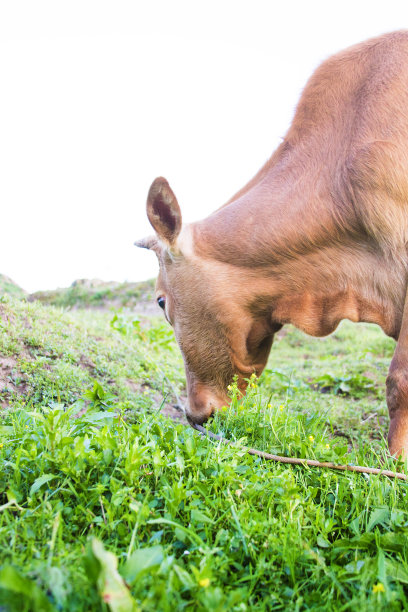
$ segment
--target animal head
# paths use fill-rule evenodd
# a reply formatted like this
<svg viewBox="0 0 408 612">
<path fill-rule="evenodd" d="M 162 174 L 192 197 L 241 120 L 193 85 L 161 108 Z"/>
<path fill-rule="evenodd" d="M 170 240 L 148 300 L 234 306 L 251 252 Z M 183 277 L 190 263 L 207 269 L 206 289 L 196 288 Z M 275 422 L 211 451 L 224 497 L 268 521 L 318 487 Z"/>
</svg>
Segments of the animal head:
<svg viewBox="0 0 408 612">
<path fill-rule="evenodd" d="M 188 396 L 187 415 L 194 423 L 202 423 L 218 408 L 228 403 L 226 390 L 234 375 L 238 375 L 238 385 L 243 392 L 252 373 L 259 375 L 265 365 L 276 329 L 271 326 L 266 313 L 257 313 L 250 305 L 253 298 L 250 279 L 247 286 L 236 267 L 196 254 L 195 243 L 199 236 L 199 224 L 182 227 L 182 218 L 179 204 L 167 181 L 160 177 L 154 181 L 149 191 L 147 202 L 147 215 L 155 232 L 154 236 L 135 242 L 137 246 L 153 250 L 157 255 L 159 263 L 159 273 L 156 286 L 156 300 L 173 329 L 184 359 Z"/>
</svg>

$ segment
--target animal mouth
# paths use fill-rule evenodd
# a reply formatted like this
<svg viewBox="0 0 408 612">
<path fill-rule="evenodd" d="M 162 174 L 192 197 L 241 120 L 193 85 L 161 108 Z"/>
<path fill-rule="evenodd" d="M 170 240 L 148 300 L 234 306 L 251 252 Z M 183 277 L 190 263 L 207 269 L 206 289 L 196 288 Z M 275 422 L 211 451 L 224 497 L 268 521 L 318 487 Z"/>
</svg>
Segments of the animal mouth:
<svg viewBox="0 0 408 612">
<path fill-rule="evenodd" d="M 197 384 L 191 391 L 189 394 L 186 410 L 186 416 L 189 423 L 201 425 L 205 422 L 222 406 L 229 402 L 227 397 L 211 390 L 200 384 Z"/>
<path fill-rule="evenodd" d="M 190 424 L 195 430 L 197 426 L 201 426 L 209 420 L 212 416 L 212 413 L 208 416 L 198 417 L 193 418 L 187 414 L 186 413 L 186 417 L 189 424 Z"/>
</svg>

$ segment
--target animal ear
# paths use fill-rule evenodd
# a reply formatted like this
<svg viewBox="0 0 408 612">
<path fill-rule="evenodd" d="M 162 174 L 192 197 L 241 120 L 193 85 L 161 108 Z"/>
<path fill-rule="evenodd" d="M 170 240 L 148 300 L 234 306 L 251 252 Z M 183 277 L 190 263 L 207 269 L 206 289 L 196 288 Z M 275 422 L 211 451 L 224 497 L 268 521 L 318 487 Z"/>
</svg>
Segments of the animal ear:
<svg viewBox="0 0 408 612">
<path fill-rule="evenodd" d="M 147 200 L 147 216 L 158 237 L 170 246 L 174 245 L 182 226 L 182 221 L 181 212 L 177 200 L 166 179 L 160 177 L 155 179 L 150 188 Z"/>
<path fill-rule="evenodd" d="M 156 236 L 148 236 L 135 242 L 134 245 L 140 248 L 142 248 L 150 250 L 157 251 L 159 247 L 159 244 Z"/>
</svg>

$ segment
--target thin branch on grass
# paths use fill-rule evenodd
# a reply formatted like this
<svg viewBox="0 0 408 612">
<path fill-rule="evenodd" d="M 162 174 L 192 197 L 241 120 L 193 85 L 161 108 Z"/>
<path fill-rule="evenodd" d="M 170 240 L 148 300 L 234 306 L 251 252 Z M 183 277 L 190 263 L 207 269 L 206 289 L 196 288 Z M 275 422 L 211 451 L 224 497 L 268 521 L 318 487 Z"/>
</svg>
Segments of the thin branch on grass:
<svg viewBox="0 0 408 612">
<path fill-rule="evenodd" d="M 258 456 L 273 461 L 287 464 L 298 465 L 328 469 L 378 475 L 408 481 L 408 475 L 400 472 L 395 472 L 383 469 L 351 465 L 340 465 L 329 462 L 321 462 L 316 460 L 288 457 L 280 456 L 272 454 L 249 447 L 244 446 L 239 449 L 244 450 L 249 454 Z M 192 426 L 203 436 L 218 440 L 226 444 L 233 444 L 233 441 L 211 432 L 199 425 Z"/>
</svg>

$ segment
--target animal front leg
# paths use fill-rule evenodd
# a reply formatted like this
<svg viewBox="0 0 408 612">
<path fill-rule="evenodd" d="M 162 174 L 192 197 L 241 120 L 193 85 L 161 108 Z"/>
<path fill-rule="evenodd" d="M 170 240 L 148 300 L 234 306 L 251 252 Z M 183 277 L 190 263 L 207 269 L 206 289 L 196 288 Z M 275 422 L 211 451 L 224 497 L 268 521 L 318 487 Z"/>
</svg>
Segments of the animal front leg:
<svg viewBox="0 0 408 612">
<path fill-rule="evenodd" d="M 398 340 L 387 378 L 386 384 L 387 388 L 387 402 L 390 418 L 390 424 L 388 436 L 388 443 L 391 454 L 396 457 L 400 456 L 404 458 L 408 459 L 408 292 L 405 299 L 400 331 L 398 336 Z"/>
<path fill-rule="evenodd" d="M 390 452 L 393 456 L 402 456 L 408 459 L 408 352 L 402 349 L 400 344 L 398 343 L 390 368 L 387 380 L 387 402 L 390 418 L 390 424 L 388 437 L 388 441 Z"/>
</svg>

